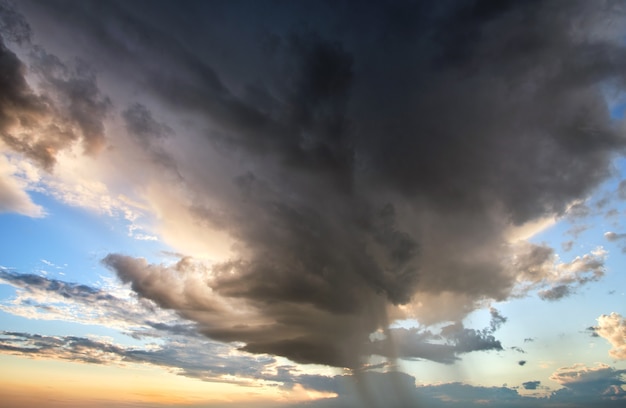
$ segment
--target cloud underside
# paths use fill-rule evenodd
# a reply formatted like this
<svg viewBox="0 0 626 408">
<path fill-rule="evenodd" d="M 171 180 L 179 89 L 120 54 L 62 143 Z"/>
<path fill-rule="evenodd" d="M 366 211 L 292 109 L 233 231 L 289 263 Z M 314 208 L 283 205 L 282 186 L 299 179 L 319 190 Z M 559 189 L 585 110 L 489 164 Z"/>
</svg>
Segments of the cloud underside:
<svg viewBox="0 0 626 408">
<path fill-rule="evenodd" d="M 0 129 L 5 148 L 53 172 L 60 152 L 77 145 L 87 154 L 111 159 L 110 173 L 143 197 L 160 217 L 165 240 L 182 248 L 211 248 L 220 236 L 229 242 L 227 254 L 209 265 L 186 257 L 174 265 L 150 264 L 129 254 L 110 254 L 102 261 L 140 296 L 197 323 L 201 332 L 216 340 L 245 342 L 244 351 L 282 355 L 298 362 L 357 367 L 371 351 L 365 339 L 395 318 L 413 316 L 425 322 L 457 321 L 483 303 L 537 291 L 546 300 L 560 299 L 602 276 L 605 253 L 599 250 L 563 264 L 547 246 L 509 243 L 510 228 L 564 213 L 573 201 L 584 199 L 610 172 L 610 163 L 624 148 L 622 125 L 611 119 L 603 93 L 607 85 L 621 91 L 626 50 L 622 44 L 620 2 L 470 2 L 371 4 L 359 6 L 311 2 L 279 3 L 282 14 L 254 2 L 244 2 L 243 12 L 228 2 L 190 3 L 183 9 L 167 3 L 151 4 L 147 14 L 141 2 L 26 3 L 21 10 L 32 23 L 33 36 L 3 36 L 7 45 L 26 49 L 37 88 L 26 82 L 26 64 L 2 44 L 0 66 L 7 91 L 0 96 Z M 67 63 L 33 43 L 82 38 L 75 52 L 98 68 L 98 74 L 115 85 L 108 96 L 99 91 L 96 74 L 79 63 Z M 471 333 L 457 326 L 455 341 L 442 361 L 466 349 L 498 349 L 490 333 Z M 37 27 L 42 21 L 56 23 L 54 39 L 38 38 Z M 390 350 L 376 351 L 391 358 L 403 355 Z M 117 123 L 116 131 L 107 133 L 107 120 Z M 118 89 L 138 90 L 131 99 Z M 427 351 L 412 350 L 418 358 Z M 295 22 L 312 21 L 306 28 Z"/>
</svg>

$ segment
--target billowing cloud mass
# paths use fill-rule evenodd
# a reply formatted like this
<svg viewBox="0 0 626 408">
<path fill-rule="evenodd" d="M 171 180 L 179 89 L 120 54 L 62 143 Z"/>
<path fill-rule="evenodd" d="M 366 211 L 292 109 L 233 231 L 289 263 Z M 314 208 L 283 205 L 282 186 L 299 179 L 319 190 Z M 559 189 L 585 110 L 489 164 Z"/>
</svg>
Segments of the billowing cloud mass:
<svg viewBox="0 0 626 408">
<path fill-rule="evenodd" d="M 101 95 L 95 81 L 95 74 L 86 66 L 77 62 L 74 67 L 67 66 L 58 58 L 39 48 L 34 48 L 32 59 L 32 72 L 36 73 L 42 93 L 36 93 L 26 80 L 26 65 L 6 46 L 0 37 L 0 60 L 2 96 L 0 98 L 0 140 L 4 146 L 29 158 L 48 170 L 52 169 L 56 160 L 56 155 L 60 150 L 69 148 L 77 141 L 81 140 L 85 153 L 96 153 L 103 148 L 105 139 L 102 121 L 108 110 L 111 101 Z"/>
<path fill-rule="evenodd" d="M 603 315 L 598 318 L 598 326 L 594 327 L 595 333 L 601 337 L 605 338 L 612 346 L 612 348 L 609 352 L 609 355 L 615 359 L 620 360 L 626 360 L 626 319 L 619 314 L 614 312 L 608 315 Z"/>
<path fill-rule="evenodd" d="M 622 2 L 519 2 L 466 1 L 374 3 L 279 1 L 272 7 L 253 1 L 189 2 L 184 9 L 167 2 L 20 2 L 19 9 L 27 22 L 48 21 L 47 38 L 35 32 L 19 43 L 4 32 L 0 67 L 6 91 L 0 97 L 0 131 L 5 148 L 51 171 L 60 152 L 79 145 L 84 153 L 111 163 L 107 176 L 110 186 L 147 202 L 163 240 L 185 254 L 175 265 L 152 264 L 131 254 L 110 253 L 102 261 L 140 296 L 197 323 L 199 332 L 219 341 L 243 343 L 242 350 L 286 356 L 294 361 L 356 368 L 373 352 L 390 357 L 431 357 L 431 349 L 376 350 L 368 336 L 377 330 L 387 331 L 393 319 L 412 317 L 425 324 L 448 321 L 441 345 L 431 342 L 435 333 L 397 329 L 389 335 L 401 343 L 427 338 L 444 362 L 468 351 L 501 349 L 491 327 L 482 332 L 465 328 L 458 323 L 470 312 L 491 302 L 538 291 L 541 298 L 552 301 L 574 293 L 580 285 L 602 278 L 605 253 L 601 248 L 566 263 L 557 259 L 552 248 L 511 240 L 513 228 L 563 215 L 609 175 L 611 160 L 623 152 L 626 140 L 621 124 L 612 119 L 602 91 L 608 85 L 622 91 L 626 55 Z M 72 55 L 55 55 L 54 41 L 73 43 Z M 106 96 L 99 90 L 100 83 L 108 83 Z"/>
</svg>

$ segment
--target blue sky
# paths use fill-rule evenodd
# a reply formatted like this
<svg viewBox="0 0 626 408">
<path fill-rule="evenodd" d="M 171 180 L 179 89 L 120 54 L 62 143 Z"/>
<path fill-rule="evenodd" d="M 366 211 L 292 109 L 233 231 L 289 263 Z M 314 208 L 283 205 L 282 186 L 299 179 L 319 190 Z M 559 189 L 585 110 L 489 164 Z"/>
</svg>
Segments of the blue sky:
<svg viewBox="0 0 626 408">
<path fill-rule="evenodd" d="M 345 407 L 491 407 L 622 406 L 626 397 L 626 224 L 626 175 L 622 62 L 626 63 L 624 3 L 546 2 L 495 5 L 486 1 L 371 4 L 302 2 L 117 2 L 100 2 L 0 2 L 0 85 L 6 90 L 0 98 L 0 354 L 0 392 L 12 406 L 52 406 Z"/>
</svg>

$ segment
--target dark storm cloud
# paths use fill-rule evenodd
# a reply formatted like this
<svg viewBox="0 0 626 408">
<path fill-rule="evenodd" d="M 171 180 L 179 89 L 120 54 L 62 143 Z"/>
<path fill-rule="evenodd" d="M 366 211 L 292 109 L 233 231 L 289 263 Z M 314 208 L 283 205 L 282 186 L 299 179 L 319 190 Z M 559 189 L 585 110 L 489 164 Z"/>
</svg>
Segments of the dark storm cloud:
<svg viewBox="0 0 626 408">
<path fill-rule="evenodd" d="M 141 296 L 155 300 L 161 307 L 177 310 L 182 316 L 199 322 L 201 331 L 218 340 L 246 342 L 245 351 L 285 354 L 299 362 L 321 362 L 334 365 L 346 364 L 341 349 L 337 345 L 341 339 L 352 339 L 343 347 L 353 347 L 353 342 L 360 341 L 358 335 L 370 324 L 366 318 L 355 318 L 354 314 L 357 307 L 368 306 L 355 294 L 347 299 L 332 298 L 333 290 L 322 279 L 312 276 L 307 284 L 294 280 L 291 284 L 292 293 L 276 293 L 276 300 L 263 300 L 261 293 L 277 291 L 284 282 L 277 281 L 278 277 L 269 280 L 262 286 L 252 287 L 256 293 L 238 293 L 239 283 L 226 280 L 232 274 L 226 265 L 220 265 L 220 269 L 216 275 L 194 273 L 194 269 L 201 267 L 189 260 L 183 260 L 172 267 L 160 265 L 151 265 L 144 261 L 121 255 L 108 255 L 103 262 L 116 272 L 123 281 L 131 283 L 133 289 Z M 255 312 L 248 316 L 245 311 L 265 310 L 265 315 L 259 317 Z M 220 296 L 224 292 L 229 298 L 234 298 L 235 302 L 226 302 Z M 321 291 L 330 295 L 325 304 Z M 241 265 L 235 264 L 232 270 L 238 271 Z M 345 309 L 342 314 L 336 315 L 334 311 Z"/>
<path fill-rule="evenodd" d="M 87 65 L 81 62 L 69 66 L 54 55 L 48 53 L 40 47 L 30 44 L 30 30 L 28 24 L 17 11 L 3 2 L 0 6 L 0 86 L 3 90 L 0 100 L 0 139 L 11 149 L 28 157 L 49 171 L 53 168 L 58 151 L 70 147 L 75 141 L 80 141 L 86 153 L 95 154 L 105 145 L 104 127 L 103 121 L 110 108 L 111 102 L 98 90 L 95 75 Z M 36 93 L 26 80 L 27 66 L 5 43 L 4 38 L 23 44 L 30 53 L 31 71 L 37 75 L 39 89 Z"/>
<path fill-rule="evenodd" d="M 187 209 L 202 224 L 223 230 L 236 241 L 231 258 L 202 269 L 185 257 L 175 266 L 153 265 L 125 255 L 111 254 L 103 261 L 140 295 L 197 322 L 205 334 L 219 340 L 245 342 L 244 350 L 282 355 L 300 362 L 356 367 L 367 352 L 367 335 L 389 325 L 388 309 L 446 295 L 454 299 L 440 315 L 426 305 L 420 312 L 424 320 L 459 320 L 484 300 L 509 298 L 519 281 L 529 281 L 534 289 L 554 285 L 541 295 L 547 299 L 564 297 L 569 288 L 601 277 L 602 265 L 594 256 L 564 265 L 556 282 L 547 281 L 555 259 L 553 249 L 537 247 L 525 254 L 529 267 L 509 264 L 514 255 L 505 235 L 508 227 L 547 216 L 562 216 L 576 200 L 583 200 L 610 172 L 611 159 L 623 151 L 625 138 L 610 116 L 600 86 L 609 82 L 621 90 L 626 53 L 621 36 L 623 10 L 620 2 L 494 2 L 490 1 L 374 3 L 276 2 L 271 7 L 257 2 L 189 2 L 185 9 L 166 2 L 84 2 L 25 3 L 23 10 L 34 21 L 54 21 L 57 39 L 81 37 L 77 51 L 119 80 L 125 80 L 170 113 L 192 118 L 210 142 L 191 147 L 180 140 L 191 160 L 175 161 L 194 203 Z M 135 105 L 124 114 L 129 131 L 150 150 L 160 131 L 148 110 Z M 495 348 L 497 340 L 459 329 L 457 351 Z M 97 103 L 84 107 L 100 118 L 105 106 Z"/>
</svg>

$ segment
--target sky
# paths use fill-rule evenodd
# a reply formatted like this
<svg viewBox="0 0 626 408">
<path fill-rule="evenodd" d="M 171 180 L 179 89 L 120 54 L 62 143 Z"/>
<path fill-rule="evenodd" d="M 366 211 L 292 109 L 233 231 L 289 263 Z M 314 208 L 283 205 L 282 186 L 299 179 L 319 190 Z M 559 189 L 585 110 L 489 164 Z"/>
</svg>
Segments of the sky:
<svg viewBox="0 0 626 408">
<path fill-rule="evenodd" d="M 60 1 L 0 0 L 0 395 L 6 406 L 21 407 L 310 407 L 620 407 L 626 402 L 626 105 L 626 1 L 518 1 L 470 0 L 365 2 L 347 1 Z"/>
</svg>

